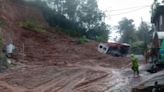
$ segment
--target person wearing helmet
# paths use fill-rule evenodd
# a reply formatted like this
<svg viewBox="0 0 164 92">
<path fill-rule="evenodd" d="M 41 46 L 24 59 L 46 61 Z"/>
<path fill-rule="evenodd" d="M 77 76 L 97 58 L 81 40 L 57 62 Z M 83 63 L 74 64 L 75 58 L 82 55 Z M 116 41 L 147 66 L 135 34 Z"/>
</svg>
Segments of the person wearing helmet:
<svg viewBox="0 0 164 92">
<path fill-rule="evenodd" d="M 138 77 L 139 75 L 139 68 L 138 59 L 133 55 L 131 55 L 132 67 L 131 67 L 134 73 L 134 78 L 136 74 Z"/>
</svg>

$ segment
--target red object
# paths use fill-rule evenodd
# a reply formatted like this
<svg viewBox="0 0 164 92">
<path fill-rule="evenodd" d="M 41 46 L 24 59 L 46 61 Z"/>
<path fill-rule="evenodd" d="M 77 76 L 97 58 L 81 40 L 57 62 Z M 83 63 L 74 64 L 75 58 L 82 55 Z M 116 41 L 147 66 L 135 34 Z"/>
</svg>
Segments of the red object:
<svg viewBox="0 0 164 92">
<path fill-rule="evenodd" d="M 113 42 L 109 42 L 108 45 L 110 48 L 119 48 L 126 47 L 130 47 L 130 45 L 125 43 L 121 43 Z"/>
</svg>

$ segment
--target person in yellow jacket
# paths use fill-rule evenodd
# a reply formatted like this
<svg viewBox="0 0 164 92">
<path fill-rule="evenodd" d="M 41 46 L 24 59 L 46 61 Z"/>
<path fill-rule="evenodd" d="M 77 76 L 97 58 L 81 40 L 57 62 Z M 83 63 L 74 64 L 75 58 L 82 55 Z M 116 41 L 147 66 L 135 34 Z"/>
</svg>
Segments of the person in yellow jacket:
<svg viewBox="0 0 164 92">
<path fill-rule="evenodd" d="M 138 77 L 139 75 L 139 68 L 138 59 L 133 55 L 131 55 L 132 67 L 131 67 L 134 73 L 134 78 L 136 74 Z"/>
</svg>

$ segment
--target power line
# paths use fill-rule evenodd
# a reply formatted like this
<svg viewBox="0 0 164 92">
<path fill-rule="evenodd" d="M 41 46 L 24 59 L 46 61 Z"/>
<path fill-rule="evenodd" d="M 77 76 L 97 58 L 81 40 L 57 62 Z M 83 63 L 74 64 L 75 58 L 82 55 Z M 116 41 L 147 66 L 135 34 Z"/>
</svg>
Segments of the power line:
<svg viewBox="0 0 164 92">
<path fill-rule="evenodd" d="M 134 10 L 129 11 L 116 14 L 115 14 L 109 16 L 116 16 L 124 14 L 126 14 L 138 11 L 139 10 L 141 10 L 148 7 L 141 7 L 143 8 L 139 8 Z"/>
<path fill-rule="evenodd" d="M 132 9 L 144 7 L 150 7 L 150 5 L 144 5 L 142 6 L 137 6 L 131 7 L 120 9 L 110 10 L 110 12 L 119 11 Z"/>
</svg>

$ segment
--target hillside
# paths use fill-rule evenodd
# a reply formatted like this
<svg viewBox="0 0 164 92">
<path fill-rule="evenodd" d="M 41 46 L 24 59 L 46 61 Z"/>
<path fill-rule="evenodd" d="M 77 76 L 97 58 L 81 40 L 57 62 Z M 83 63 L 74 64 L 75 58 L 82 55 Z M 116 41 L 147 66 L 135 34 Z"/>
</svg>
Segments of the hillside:
<svg viewBox="0 0 164 92">
<path fill-rule="evenodd" d="M 19 61 L 30 64 L 46 64 L 48 65 L 62 63 L 60 62 L 68 63 L 85 62 L 89 61 L 87 59 L 93 60 L 101 62 L 106 61 L 115 63 L 115 61 L 120 59 L 105 55 L 100 54 L 102 53 L 97 52 L 97 44 L 96 42 L 92 42 L 85 44 L 81 45 L 77 44 L 77 40 L 74 39 L 67 36 L 59 30 L 50 28 L 44 20 L 42 16 L 42 14 L 39 10 L 32 8 L 20 3 L 15 0 L 1 0 L 2 7 L 0 10 L 0 18 L 2 18 L 5 22 L 5 26 L 2 30 L 2 34 L 4 38 L 5 44 L 10 42 L 13 41 L 17 48 L 17 53 L 16 58 Z M 23 29 L 19 26 L 19 22 L 20 22 L 27 19 L 32 17 L 36 19 L 42 23 L 46 29 L 47 32 L 43 33 L 31 32 L 33 31 Z M 24 53 L 25 54 L 24 61 L 22 61 L 23 56 L 22 53 Z M 118 61 L 117 61 L 117 62 L 121 63 Z M 124 63 L 126 62 L 125 60 Z"/>
<path fill-rule="evenodd" d="M 75 88 L 76 92 L 91 92 L 92 87 L 96 87 L 96 84 L 92 83 L 95 81 L 98 83 L 104 83 L 104 81 L 98 79 L 107 78 L 111 78 L 108 73 L 111 73 L 109 68 L 124 68 L 129 66 L 129 59 L 124 57 L 117 58 L 107 55 L 102 54 L 97 51 L 97 47 L 98 43 L 93 41 L 83 44 L 78 44 L 78 40 L 70 37 L 60 31 L 60 28 L 53 28 L 49 27 L 43 17 L 41 12 L 36 8 L 30 7 L 19 0 L 0 0 L 0 19 L 4 21 L 4 25 L 1 31 L 3 38 L 4 44 L 11 42 L 15 44 L 17 49 L 16 53 L 14 57 L 16 64 L 20 62 L 22 66 L 10 69 L 4 74 L 0 75 L 0 90 L 4 90 L 4 92 L 27 92 L 28 88 L 31 92 L 73 92 L 65 90 L 72 90 Z M 20 27 L 19 23 L 25 20 L 29 20 L 27 19 L 32 18 L 40 22 L 46 31 L 47 32 L 36 32 L 29 30 Z M 52 80 L 55 84 L 51 83 Z M 85 88 L 85 85 L 89 86 Z M 92 82 L 91 84 L 88 82 Z M 55 89 L 52 88 L 55 87 Z M 95 91 L 98 92 L 100 91 Z"/>
</svg>

